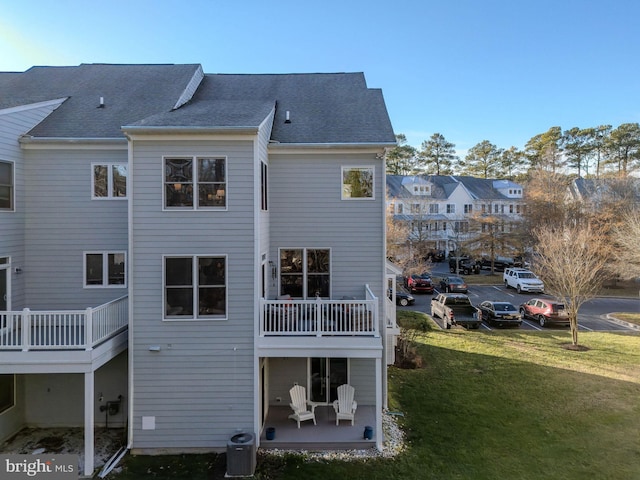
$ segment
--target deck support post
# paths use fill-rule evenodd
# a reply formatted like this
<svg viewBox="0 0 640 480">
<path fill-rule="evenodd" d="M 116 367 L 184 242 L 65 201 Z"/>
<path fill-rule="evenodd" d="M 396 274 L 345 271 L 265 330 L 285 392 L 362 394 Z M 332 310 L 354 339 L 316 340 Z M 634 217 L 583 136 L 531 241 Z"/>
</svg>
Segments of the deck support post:
<svg viewBox="0 0 640 480">
<path fill-rule="evenodd" d="M 84 457 L 83 476 L 92 476 L 94 467 L 94 408 L 94 371 L 84 373 Z"/>
<path fill-rule="evenodd" d="M 376 428 L 375 432 L 376 442 L 376 447 L 380 452 L 383 448 L 383 436 L 384 438 L 382 417 L 383 413 L 383 394 L 382 390 L 383 386 L 383 374 L 382 363 L 383 359 L 380 355 L 375 358 L 376 388 L 376 409 L 375 413 L 376 419 Z"/>
</svg>

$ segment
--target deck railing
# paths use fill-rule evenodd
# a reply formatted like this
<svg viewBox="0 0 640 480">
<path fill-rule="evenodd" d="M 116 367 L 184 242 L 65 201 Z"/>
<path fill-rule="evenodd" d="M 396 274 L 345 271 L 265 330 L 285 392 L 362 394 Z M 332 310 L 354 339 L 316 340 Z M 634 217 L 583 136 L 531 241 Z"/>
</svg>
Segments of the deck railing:
<svg viewBox="0 0 640 480">
<path fill-rule="evenodd" d="M 61 349 L 82 350 L 88 350 L 121 331 L 128 325 L 128 297 L 125 296 L 97 307 L 83 310 L 53 311 L 32 311 L 27 308 L 20 311 L 14 311 L 0 312 L 0 350 L 57 350 Z"/>
<path fill-rule="evenodd" d="M 260 336 L 334 336 L 338 335 L 379 336 L 378 317 L 378 300 L 373 295 L 365 300 L 328 300 L 319 298 L 315 300 L 270 300 L 260 299 Z"/>
</svg>

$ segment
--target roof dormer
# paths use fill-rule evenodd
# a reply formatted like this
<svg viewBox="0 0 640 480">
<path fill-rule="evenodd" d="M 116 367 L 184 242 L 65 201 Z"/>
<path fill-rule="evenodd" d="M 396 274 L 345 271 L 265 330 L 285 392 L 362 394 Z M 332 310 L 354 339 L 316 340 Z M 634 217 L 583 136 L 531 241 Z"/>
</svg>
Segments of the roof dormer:
<svg viewBox="0 0 640 480">
<path fill-rule="evenodd" d="M 523 198 L 523 187 L 509 180 L 495 180 L 493 183 L 493 188 L 503 195 L 508 198 L 516 199 Z"/>
<path fill-rule="evenodd" d="M 430 182 L 426 179 L 421 177 L 405 177 L 402 181 L 403 186 L 411 195 L 418 196 L 431 196 L 431 192 L 432 186 Z"/>
</svg>

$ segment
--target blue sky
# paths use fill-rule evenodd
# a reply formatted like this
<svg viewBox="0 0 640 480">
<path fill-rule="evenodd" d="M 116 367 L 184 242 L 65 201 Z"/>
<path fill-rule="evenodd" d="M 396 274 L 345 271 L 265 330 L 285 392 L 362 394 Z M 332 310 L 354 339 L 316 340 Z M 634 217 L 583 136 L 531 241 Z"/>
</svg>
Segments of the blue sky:
<svg viewBox="0 0 640 480">
<path fill-rule="evenodd" d="M 417 147 L 435 132 L 443 134 L 461 153 L 485 139 L 503 148 L 522 147 L 533 136 L 557 125 L 565 129 L 640 121 L 640 3 L 636 0 L 476 0 L 397 0 L 393 2 L 352 0 L 312 2 L 303 0 L 209 0 L 48 0 L 0 0 L 0 71 L 23 71 L 34 65 L 77 65 L 81 63 L 201 63 L 206 73 L 248 73 L 365 72 L 369 87 L 382 88 L 395 132 L 406 134 L 410 144 Z"/>
</svg>

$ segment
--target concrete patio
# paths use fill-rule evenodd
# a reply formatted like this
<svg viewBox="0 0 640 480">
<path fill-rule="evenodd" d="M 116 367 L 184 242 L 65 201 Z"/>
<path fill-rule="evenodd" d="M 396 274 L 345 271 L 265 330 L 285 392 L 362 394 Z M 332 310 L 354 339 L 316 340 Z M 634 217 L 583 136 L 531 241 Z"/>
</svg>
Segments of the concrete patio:
<svg viewBox="0 0 640 480">
<path fill-rule="evenodd" d="M 318 406 L 315 410 L 317 426 L 311 421 L 301 422 L 300 429 L 297 428 L 297 422 L 287 417 L 293 412 L 289 406 L 270 406 L 265 426 L 260 438 L 260 447 L 266 449 L 317 450 L 340 450 L 373 448 L 376 444 L 376 435 L 381 434 L 375 431 L 375 406 L 357 406 L 354 425 L 352 426 L 350 421 L 341 420 L 340 425 L 336 426 L 335 421 L 335 413 L 332 406 Z M 372 440 L 364 440 L 364 432 L 366 425 L 374 428 Z M 269 427 L 275 428 L 275 438 L 271 440 L 266 440 L 266 432 Z"/>
</svg>

